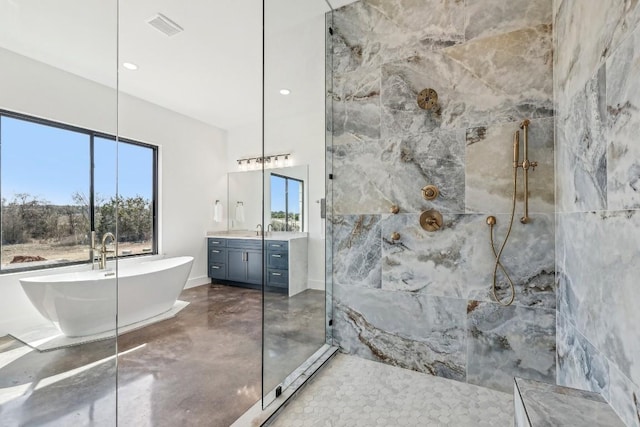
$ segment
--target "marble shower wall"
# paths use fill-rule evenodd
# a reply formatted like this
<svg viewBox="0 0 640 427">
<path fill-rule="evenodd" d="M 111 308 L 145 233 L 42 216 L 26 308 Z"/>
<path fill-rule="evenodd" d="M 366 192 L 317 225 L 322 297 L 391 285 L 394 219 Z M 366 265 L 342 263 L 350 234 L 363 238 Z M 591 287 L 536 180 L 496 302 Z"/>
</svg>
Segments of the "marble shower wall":
<svg viewBox="0 0 640 427">
<path fill-rule="evenodd" d="M 638 279 L 640 272 L 640 158 L 638 135 L 640 123 L 640 5 L 637 0 L 614 0 L 607 2 L 588 2 L 577 0 L 556 0 L 554 5 L 556 34 L 554 87 L 557 119 L 556 164 L 557 198 L 556 264 L 558 271 L 557 320 L 557 380 L 559 384 L 599 392 L 606 398 L 628 426 L 640 426 L 640 336 L 637 331 L 640 320 Z"/>
<path fill-rule="evenodd" d="M 333 79 L 330 92 L 333 110 L 333 146 L 329 147 L 333 167 L 331 228 L 333 264 L 334 338 L 344 351 L 406 368 L 511 392 L 513 375 L 551 382 L 555 381 L 555 349 L 554 154 L 551 0 L 362 0 L 337 10 L 333 17 Z M 509 225 L 513 184 L 512 136 L 524 118 L 530 118 L 530 159 L 538 162 L 538 168 L 530 174 L 530 224 L 522 225 L 518 220 L 522 214 L 522 182 L 518 184 L 516 220 L 502 259 L 516 286 L 517 295 L 513 306 L 505 308 L 494 302 L 491 291 L 494 262 L 486 219 L 488 214 L 497 216 L 496 239 L 500 245 Z M 421 210 L 437 208 L 444 216 L 443 229 L 429 234 L 418 225 Z M 426 87 L 438 91 L 439 108 L 436 112 L 421 110 L 415 101 L 419 92 Z M 441 196 L 432 202 L 423 200 L 420 189 L 429 183 L 438 186 Z M 505 279 L 499 274 L 500 296 L 506 297 Z M 393 215 L 388 212 L 392 204 L 400 205 L 400 214 Z M 399 241 L 389 239 L 393 231 L 401 234 Z"/>
</svg>

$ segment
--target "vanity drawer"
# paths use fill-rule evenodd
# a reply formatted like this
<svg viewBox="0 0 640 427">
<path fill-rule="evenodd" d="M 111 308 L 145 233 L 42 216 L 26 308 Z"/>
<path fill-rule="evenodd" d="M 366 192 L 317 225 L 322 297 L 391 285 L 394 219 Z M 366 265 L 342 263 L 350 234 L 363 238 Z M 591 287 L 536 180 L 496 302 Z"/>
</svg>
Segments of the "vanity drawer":
<svg viewBox="0 0 640 427">
<path fill-rule="evenodd" d="M 281 252 L 284 251 L 288 251 L 288 242 L 286 241 L 267 241 L 267 250 L 272 250 Z"/>
<path fill-rule="evenodd" d="M 209 247 L 209 254 L 208 261 L 210 264 L 213 263 L 226 263 L 227 253 L 227 252 L 226 248 L 221 248 L 213 246 L 215 247 Z"/>
<path fill-rule="evenodd" d="M 288 270 L 288 252 L 268 251 L 267 254 L 267 268 L 273 269 Z"/>
<path fill-rule="evenodd" d="M 211 263 L 213 264 L 209 264 L 209 277 L 223 280 L 226 279 L 226 266 L 225 264 L 217 263 Z"/>
<path fill-rule="evenodd" d="M 208 246 L 209 248 L 214 247 L 226 247 L 227 243 L 226 239 L 216 238 L 208 238 Z"/>
<path fill-rule="evenodd" d="M 258 239 L 227 239 L 227 247 L 232 248 L 261 250 L 262 248 L 262 240 Z"/>
<path fill-rule="evenodd" d="M 267 274 L 267 286 L 283 288 L 288 288 L 288 271 L 272 269 L 268 269 Z"/>
</svg>

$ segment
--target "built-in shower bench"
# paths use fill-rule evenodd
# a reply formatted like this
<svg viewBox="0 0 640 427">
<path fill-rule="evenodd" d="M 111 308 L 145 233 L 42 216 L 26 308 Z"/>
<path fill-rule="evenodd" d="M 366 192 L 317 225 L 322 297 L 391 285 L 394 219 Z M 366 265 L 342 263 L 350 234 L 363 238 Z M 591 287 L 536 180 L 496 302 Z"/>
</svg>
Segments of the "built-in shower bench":
<svg viewBox="0 0 640 427">
<path fill-rule="evenodd" d="M 516 378 L 514 384 L 515 427 L 535 427 L 560 426 L 565 427 L 580 426 L 626 427 L 606 401 L 599 394 L 566 387 L 558 386 L 531 380 Z"/>
</svg>

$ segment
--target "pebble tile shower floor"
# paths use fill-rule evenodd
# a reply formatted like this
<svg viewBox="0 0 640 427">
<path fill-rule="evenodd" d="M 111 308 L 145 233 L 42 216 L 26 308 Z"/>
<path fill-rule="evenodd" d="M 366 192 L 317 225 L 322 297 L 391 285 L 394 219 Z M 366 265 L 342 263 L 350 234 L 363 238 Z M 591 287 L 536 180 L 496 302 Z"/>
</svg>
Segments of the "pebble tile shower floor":
<svg viewBox="0 0 640 427">
<path fill-rule="evenodd" d="M 300 393 L 282 412 L 270 426 L 275 427 L 343 427 L 376 426 L 403 427 L 416 426 L 454 426 L 458 427 L 475 426 L 513 426 L 513 395 L 469 384 L 427 375 L 339 353 Z"/>
</svg>

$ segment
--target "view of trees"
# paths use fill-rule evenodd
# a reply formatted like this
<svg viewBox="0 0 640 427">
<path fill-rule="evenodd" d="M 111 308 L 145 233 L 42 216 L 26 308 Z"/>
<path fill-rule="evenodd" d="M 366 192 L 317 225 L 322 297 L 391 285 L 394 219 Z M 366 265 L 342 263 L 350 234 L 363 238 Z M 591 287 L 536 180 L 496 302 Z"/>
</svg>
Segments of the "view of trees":
<svg viewBox="0 0 640 427">
<path fill-rule="evenodd" d="M 285 218 L 286 215 L 284 211 L 280 210 L 281 211 L 271 211 L 271 223 L 273 231 L 301 231 L 300 222 L 300 213 L 295 213 L 289 212 L 288 218 Z"/>
<path fill-rule="evenodd" d="M 90 232 L 90 219 L 89 204 L 86 196 L 75 192 L 73 196 L 74 205 L 52 205 L 47 201 L 26 193 L 15 194 L 11 202 L 2 197 L 2 245 L 28 243 L 34 241 L 53 241 L 61 245 L 89 244 Z M 118 241 L 123 242 L 138 242 L 152 239 L 152 213 L 150 201 L 140 196 L 133 197 L 112 197 L 108 200 L 96 200 L 95 222 L 97 235 L 102 235 L 108 231 L 116 232 L 116 211 L 118 215 Z"/>
</svg>

